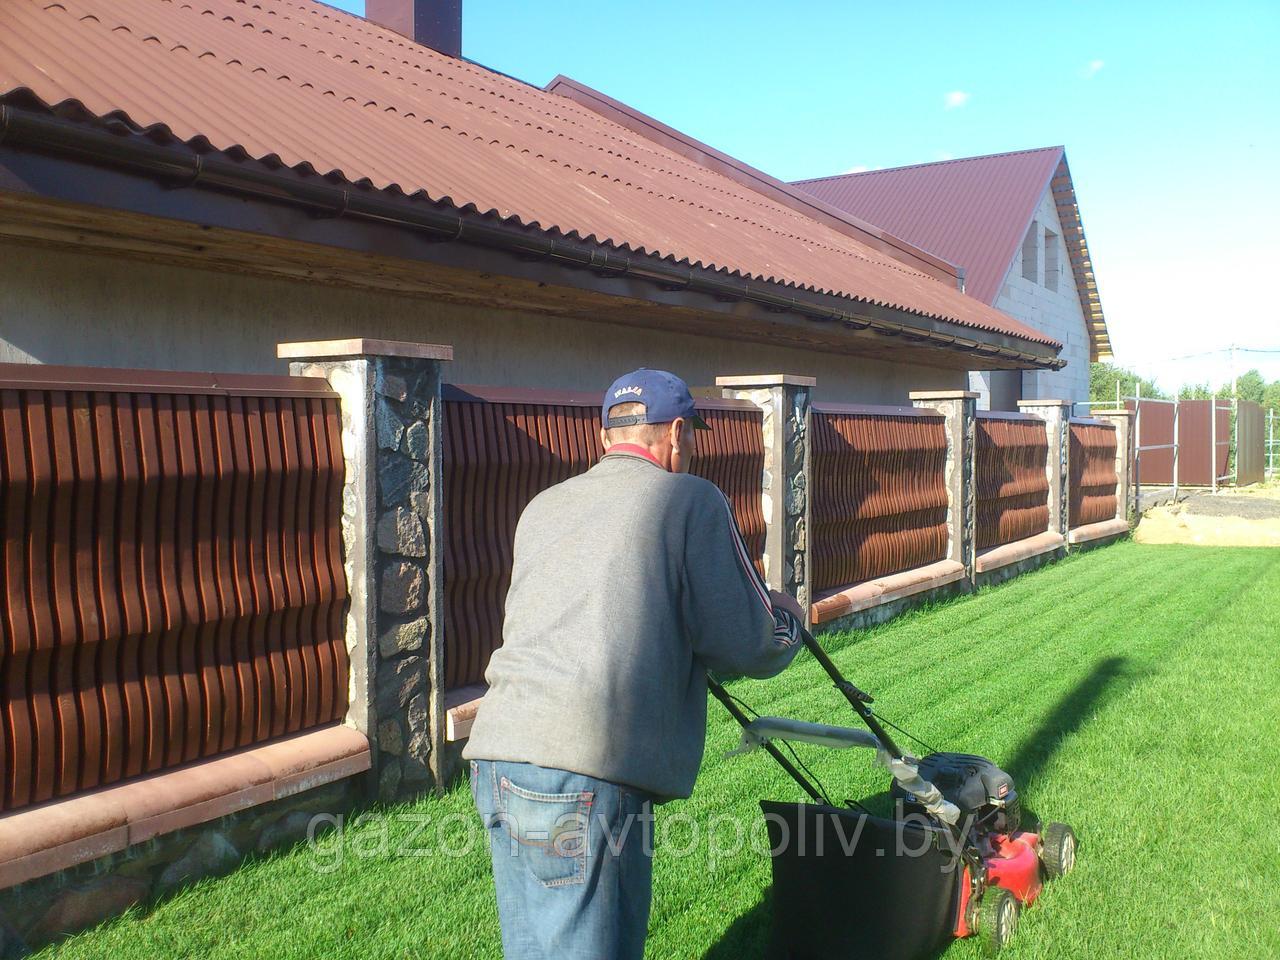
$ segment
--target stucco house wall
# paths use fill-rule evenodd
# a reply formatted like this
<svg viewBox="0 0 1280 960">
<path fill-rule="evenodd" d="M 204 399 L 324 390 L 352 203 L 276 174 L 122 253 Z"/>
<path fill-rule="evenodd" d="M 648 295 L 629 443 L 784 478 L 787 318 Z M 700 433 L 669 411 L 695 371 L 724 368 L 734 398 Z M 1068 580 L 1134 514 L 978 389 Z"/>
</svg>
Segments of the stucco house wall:
<svg viewBox="0 0 1280 960">
<path fill-rule="evenodd" d="M 910 390 L 962 388 L 967 380 L 964 372 L 737 341 L 518 312 L 476 308 L 415 297 L 116 258 L 67 250 L 0 243 L 0 361 L 169 369 L 287 373 L 287 363 L 275 359 L 276 342 L 362 337 L 451 344 L 456 358 L 446 366 L 446 380 L 462 383 L 599 391 L 621 373 L 641 365 L 672 369 L 694 386 L 710 386 L 722 375 L 788 373 L 817 377 L 817 399 L 835 402 L 905 403 Z"/>
<path fill-rule="evenodd" d="M 1023 276 L 1023 248 L 1015 254 L 994 307 L 1064 343 L 1060 356 L 1068 364 L 1059 371 L 984 372 L 971 374 L 971 387 L 984 395 L 979 406 L 992 409 L 1015 409 L 1010 404 L 1018 398 L 1087 401 L 1089 392 L 1089 335 L 1063 238 L 1063 232 L 1051 190 L 1046 189 L 1035 214 L 1035 281 Z M 1046 285 L 1045 229 L 1055 234 L 1058 263 L 1056 292 Z"/>
</svg>

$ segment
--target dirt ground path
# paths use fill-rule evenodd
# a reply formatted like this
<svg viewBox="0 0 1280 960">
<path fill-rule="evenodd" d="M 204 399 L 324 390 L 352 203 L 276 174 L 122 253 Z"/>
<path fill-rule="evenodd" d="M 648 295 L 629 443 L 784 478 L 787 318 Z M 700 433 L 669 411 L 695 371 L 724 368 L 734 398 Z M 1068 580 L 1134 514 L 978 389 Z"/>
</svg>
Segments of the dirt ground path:
<svg viewBox="0 0 1280 960">
<path fill-rule="evenodd" d="M 1178 503 L 1154 508 L 1144 515 L 1135 532 L 1134 539 L 1141 543 L 1164 544 L 1178 543 L 1217 546 L 1280 546 L 1280 482 L 1274 481 L 1266 484 L 1257 484 L 1237 490 L 1233 489 L 1213 494 L 1198 494 Z"/>
</svg>

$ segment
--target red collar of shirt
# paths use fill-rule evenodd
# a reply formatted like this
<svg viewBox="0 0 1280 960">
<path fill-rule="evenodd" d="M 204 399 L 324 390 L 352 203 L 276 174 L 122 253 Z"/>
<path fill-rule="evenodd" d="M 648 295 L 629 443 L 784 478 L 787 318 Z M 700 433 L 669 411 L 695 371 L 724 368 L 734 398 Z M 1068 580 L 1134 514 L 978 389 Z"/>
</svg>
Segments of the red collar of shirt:
<svg viewBox="0 0 1280 960">
<path fill-rule="evenodd" d="M 638 444 L 628 443 L 616 443 L 610 446 L 606 455 L 613 454 L 627 454 L 636 456 L 644 459 L 663 470 L 667 469 L 652 455 L 648 449 Z"/>
</svg>

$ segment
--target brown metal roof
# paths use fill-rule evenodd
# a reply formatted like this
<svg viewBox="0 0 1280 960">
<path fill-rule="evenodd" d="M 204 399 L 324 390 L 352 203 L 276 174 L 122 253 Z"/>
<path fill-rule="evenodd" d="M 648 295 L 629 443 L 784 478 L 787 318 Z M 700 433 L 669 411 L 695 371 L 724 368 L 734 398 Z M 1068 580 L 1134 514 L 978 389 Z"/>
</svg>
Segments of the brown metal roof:
<svg viewBox="0 0 1280 960">
<path fill-rule="evenodd" d="M 76 105 L 96 118 L 121 117 L 137 127 L 170 135 L 199 149 L 225 151 L 440 202 L 547 230 L 697 266 L 871 303 L 1057 348 L 1058 342 L 872 247 L 577 104 L 469 63 L 444 56 L 365 20 L 306 0 L 10 0 L 0 7 L 0 96 L 29 92 L 50 108 Z"/>
<path fill-rule="evenodd" d="M 904 239 L 965 268 L 965 291 L 972 297 L 993 305 L 1046 188 L 1052 187 L 1082 306 L 1090 331 L 1094 357 L 1110 355 L 1110 344 L 1063 146 L 1043 148 L 819 178 L 795 183 L 822 201 L 879 226 Z"/>
</svg>

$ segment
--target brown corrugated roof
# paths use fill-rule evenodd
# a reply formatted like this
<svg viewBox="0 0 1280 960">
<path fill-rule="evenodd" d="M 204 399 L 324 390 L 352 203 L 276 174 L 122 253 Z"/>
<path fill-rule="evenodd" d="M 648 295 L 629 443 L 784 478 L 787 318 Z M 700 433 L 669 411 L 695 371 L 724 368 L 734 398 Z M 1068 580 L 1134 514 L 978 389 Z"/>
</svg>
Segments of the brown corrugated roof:
<svg viewBox="0 0 1280 960">
<path fill-rule="evenodd" d="M 573 102 L 418 45 L 374 24 L 308 0 L 10 0 L 0 7 L 0 96 L 28 92 L 51 108 L 73 102 L 95 117 L 122 117 L 140 129 L 156 129 L 198 148 L 226 151 L 442 202 L 547 230 L 708 268 L 858 300 L 1055 347 L 1058 342 L 867 245 Z"/>
<path fill-rule="evenodd" d="M 993 305 L 1047 186 L 1052 188 L 1095 356 L 1110 354 L 1110 344 L 1063 146 L 1036 149 L 854 173 L 801 181 L 795 183 L 826 203 L 872 223 L 965 269 L 965 292 Z"/>
</svg>

